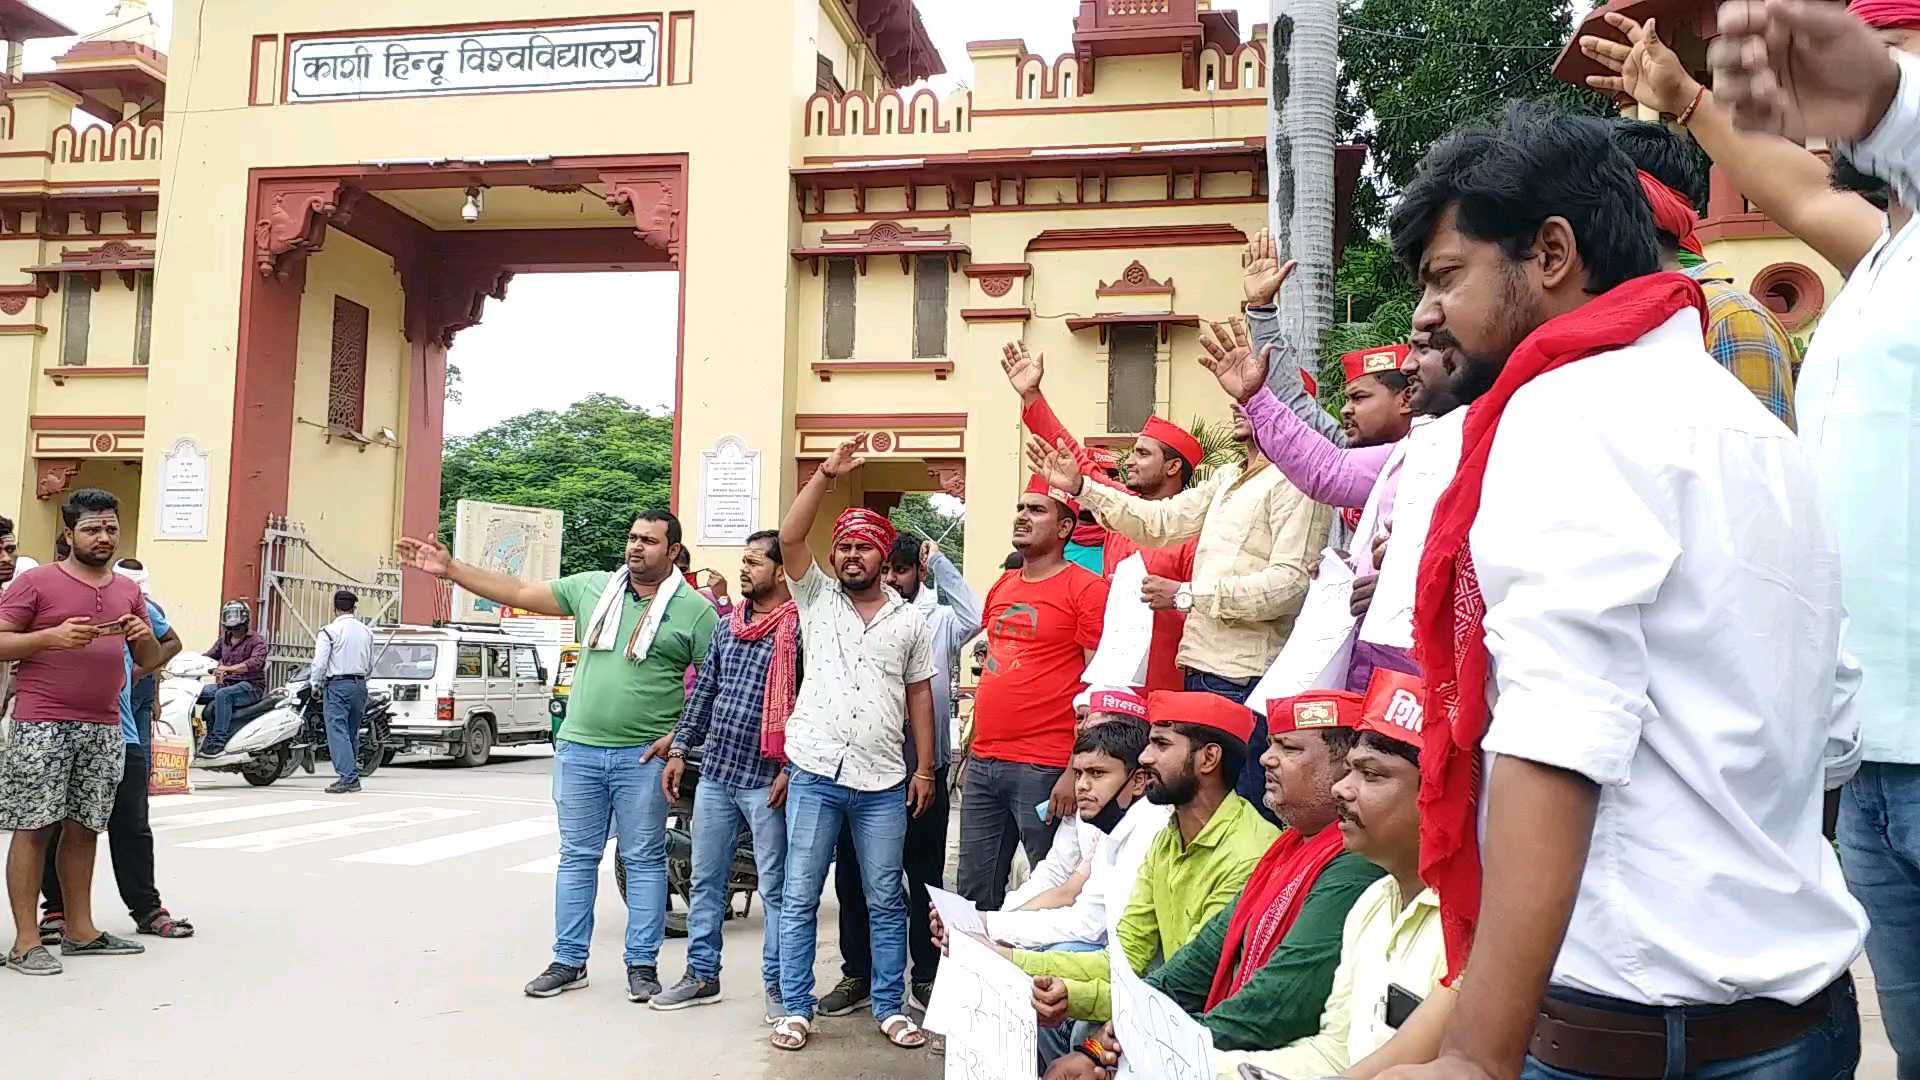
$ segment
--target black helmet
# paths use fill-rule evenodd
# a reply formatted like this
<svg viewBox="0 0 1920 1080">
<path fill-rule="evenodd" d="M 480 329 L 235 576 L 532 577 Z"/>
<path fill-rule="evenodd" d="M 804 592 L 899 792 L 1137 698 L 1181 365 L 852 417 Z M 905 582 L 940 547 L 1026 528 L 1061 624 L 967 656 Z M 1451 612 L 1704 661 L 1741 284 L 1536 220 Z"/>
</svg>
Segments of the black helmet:
<svg viewBox="0 0 1920 1080">
<path fill-rule="evenodd" d="M 243 600 L 232 600 L 225 604 L 221 610 L 220 621 L 222 629 L 232 629 L 247 626 L 250 621 L 250 610 Z"/>
</svg>

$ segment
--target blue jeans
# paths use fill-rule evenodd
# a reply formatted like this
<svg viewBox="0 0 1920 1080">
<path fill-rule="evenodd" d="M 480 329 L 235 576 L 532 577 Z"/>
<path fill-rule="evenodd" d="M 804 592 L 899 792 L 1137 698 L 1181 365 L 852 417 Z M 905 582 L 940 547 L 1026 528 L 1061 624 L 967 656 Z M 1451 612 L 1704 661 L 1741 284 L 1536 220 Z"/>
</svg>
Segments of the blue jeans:
<svg viewBox="0 0 1920 1080">
<path fill-rule="evenodd" d="M 787 867 L 780 926 L 781 991 L 786 1013 L 811 1019 L 815 1013 L 814 972 L 819 901 L 843 821 L 851 823 L 868 902 L 872 960 L 872 1010 L 880 1021 L 902 1013 L 907 952 L 907 918 L 902 859 L 908 816 L 904 782 L 881 791 L 859 791 L 797 768 L 792 768 L 787 807 Z"/>
<path fill-rule="evenodd" d="M 217 748 L 225 746 L 233 734 L 233 712 L 258 702 L 263 695 L 259 688 L 248 682 L 241 682 L 222 687 L 207 686 L 202 688 L 198 701 L 201 706 L 211 705 L 206 742 Z"/>
<path fill-rule="evenodd" d="M 1830 1014 L 1823 1023 L 1799 1038 L 1768 1051 L 1746 1057 L 1715 1062 L 1691 1073 L 1684 1070 L 1684 1043 L 1679 1046 L 1681 1065 L 1668 1067 L 1667 1080 L 1851 1080 L 1860 1058 L 1860 1029 L 1858 1009 L 1851 978 L 1841 978 L 1827 993 L 1831 995 Z M 1521 1074 L 1522 1080 L 1589 1080 L 1589 1075 L 1552 1068 L 1528 1056 Z"/>
<path fill-rule="evenodd" d="M 737 788 L 704 778 L 695 789 L 692 828 L 692 876 L 688 920 L 688 969 L 702 980 L 717 980 L 721 969 L 723 920 L 728 898 L 727 885 L 743 818 L 750 829 L 763 909 L 763 986 L 780 986 L 780 941 L 787 842 L 785 814 L 766 805 L 770 788 Z"/>
<path fill-rule="evenodd" d="M 655 965 L 663 936 L 667 898 L 665 825 L 668 804 L 660 779 L 666 761 L 660 757 L 641 763 L 648 746 L 596 747 L 561 739 L 556 741 L 552 792 L 557 811 L 561 851 L 555 889 L 555 961 L 573 967 L 586 966 L 593 927 L 600 864 L 611 826 L 617 834 L 626 875 L 628 916 L 624 953 L 626 965 Z"/>
<path fill-rule="evenodd" d="M 1279 824 L 1277 816 L 1265 803 L 1265 772 L 1259 760 L 1268 745 L 1268 731 L 1264 718 L 1255 711 L 1253 730 L 1248 741 L 1248 751 L 1235 786 L 1236 791 L 1270 821 Z M 1186 691 L 1211 693 L 1244 705 L 1258 680 L 1254 679 L 1242 683 L 1206 672 L 1188 669 L 1185 674 L 1184 683 Z"/>
<path fill-rule="evenodd" d="M 324 713 L 330 760 L 340 782 L 346 784 L 358 783 L 357 764 L 358 729 L 363 720 L 367 699 L 367 681 L 362 677 L 335 677 L 327 682 L 324 693 Z"/>
<path fill-rule="evenodd" d="M 1842 793 L 1837 831 L 1842 868 L 1850 890 L 1865 908 L 1871 923 L 1866 943 L 1888 1038 L 1898 1058 L 1898 1080 L 1920 1080 L 1920 765 L 1865 762 Z"/>
</svg>

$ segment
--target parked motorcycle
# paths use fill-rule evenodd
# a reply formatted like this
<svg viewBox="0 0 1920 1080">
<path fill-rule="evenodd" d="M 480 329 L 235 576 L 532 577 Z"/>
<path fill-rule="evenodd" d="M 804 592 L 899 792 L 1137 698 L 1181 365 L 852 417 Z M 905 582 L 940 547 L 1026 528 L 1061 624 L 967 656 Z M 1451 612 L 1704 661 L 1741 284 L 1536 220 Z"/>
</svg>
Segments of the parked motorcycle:
<svg viewBox="0 0 1920 1080">
<path fill-rule="evenodd" d="M 194 715 L 205 679 L 214 662 L 205 656 L 183 654 L 169 664 L 158 692 L 159 717 L 175 731 L 193 731 L 195 752 L 191 767 L 216 772 L 238 773 L 252 786 L 267 786 L 301 768 L 314 773 L 316 761 L 328 758 L 322 698 L 308 683 L 306 669 L 299 670 L 286 686 L 269 691 L 259 702 L 234 712 L 235 729 L 220 755 L 205 756 L 198 751 L 206 736 L 204 718 Z M 357 769 L 362 777 L 373 774 L 382 763 L 388 746 L 390 700 L 385 693 L 370 693 L 359 737 Z"/>
<path fill-rule="evenodd" d="M 688 753 L 680 784 L 680 797 L 670 805 L 667 820 L 667 868 L 668 904 L 665 933 L 670 937 L 687 937 L 687 910 L 690 906 L 692 867 L 692 826 L 694 795 L 701 771 L 702 751 L 696 748 Z M 732 865 L 728 873 L 725 919 L 750 914 L 753 896 L 757 889 L 757 865 L 754 855 L 750 828 L 743 821 L 738 834 Z M 623 901 L 628 893 L 625 868 L 616 846 L 614 868 L 615 882 Z M 746 899 L 737 912 L 735 901 L 742 896 Z M 673 900 L 678 897 L 681 910 L 675 910 Z"/>
</svg>

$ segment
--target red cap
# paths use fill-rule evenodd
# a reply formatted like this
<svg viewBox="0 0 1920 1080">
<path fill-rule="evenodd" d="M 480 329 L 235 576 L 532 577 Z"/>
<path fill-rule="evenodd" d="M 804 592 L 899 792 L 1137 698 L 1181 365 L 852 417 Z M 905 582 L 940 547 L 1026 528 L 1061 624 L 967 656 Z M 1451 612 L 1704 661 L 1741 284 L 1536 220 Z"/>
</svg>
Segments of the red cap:
<svg viewBox="0 0 1920 1080">
<path fill-rule="evenodd" d="M 1363 377 L 1386 372 L 1397 372 L 1402 362 L 1410 352 L 1410 346 L 1405 343 L 1351 352 L 1342 356 L 1341 362 L 1347 386 Z"/>
<path fill-rule="evenodd" d="M 1877 30 L 1920 29 L 1920 0 L 1854 0 L 1847 6 L 1850 12 L 1870 27 Z"/>
<path fill-rule="evenodd" d="M 1109 471 L 1117 470 L 1119 466 L 1119 455 L 1113 449 L 1102 447 L 1094 446 L 1087 449 L 1090 458 L 1097 467 Z"/>
<path fill-rule="evenodd" d="M 1636 173 L 1644 195 L 1648 202 L 1657 229 L 1675 236 L 1679 247 L 1694 255 L 1704 257 L 1704 248 L 1696 233 L 1698 219 L 1691 201 L 1644 170 Z"/>
<path fill-rule="evenodd" d="M 1101 689 L 1090 692 L 1088 700 L 1088 713 L 1110 713 L 1123 715 L 1145 721 L 1148 716 L 1148 703 L 1138 694 L 1127 690 Z"/>
<path fill-rule="evenodd" d="M 1363 700 L 1360 695 L 1345 691 L 1327 690 L 1310 690 L 1289 698 L 1271 699 L 1268 704 L 1268 725 L 1271 734 L 1339 728 L 1355 728 L 1359 726 Z"/>
<path fill-rule="evenodd" d="M 1162 443 L 1197 469 L 1202 462 L 1204 455 L 1199 441 L 1185 430 L 1156 416 L 1149 416 L 1140 434 Z"/>
<path fill-rule="evenodd" d="M 1423 746 L 1423 682 L 1421 677 L 1384 668 L 1376 668 L 1369 682 L 1362 709 L 1360 728 L 1419 748 Z"/>
<path fill-rule="evenodd" d="M 1153 691 L 1147 701 L 1148 719 L 1153 724 L 1187 723 L 1210 727 L 1234 736 L 1244 742 L 1251 736 L 1255 722 L 1254 714 L 1243 706 L 1219 695 L 1203 692 Z"/>
<path fill-rule="evenodd" d="M 1025 489 L 1025 494 L 1037 494 L 1051 498 L 1065 506 L 1073 517 L 1077 519 L 1081 509 L 1077 501 L 1070 499 L 1063 498 L 1055 493 L 1044 477 L 1037 473 L 1032 475 Z"/>
</svg>

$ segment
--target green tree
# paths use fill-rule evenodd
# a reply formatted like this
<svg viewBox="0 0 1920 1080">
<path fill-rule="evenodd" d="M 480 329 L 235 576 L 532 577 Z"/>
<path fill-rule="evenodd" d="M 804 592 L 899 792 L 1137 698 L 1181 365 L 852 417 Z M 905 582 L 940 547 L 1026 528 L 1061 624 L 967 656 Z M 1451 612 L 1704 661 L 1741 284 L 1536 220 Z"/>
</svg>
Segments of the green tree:
<svg viewBox="0 0 1920 1080">
<path fill-rule="evenodd" d="M 462 498 L 564 511 L 562 573 L 613 568 L 622 562 L 627 525 L 636 510 L 670 506 L 672 439 L 672 417 L 648 412 L 612 395 L 592 394 L 562 412 L 536 410 L 515 416 L 473 436 L 448 438 L 443 456 L 440 529 L 444 542 L 452 543 L 456 503 Z"/>
<path fill-rule="evenodd" d="M 958 566 L 964 567 L 965 543 L 965 525 L 963 520 L 944 516 L 930 504 L 930 493 L 907 492 L 889 514 L 890 520 L 902 535 L 908 535 L 924 540 L 931 539 L 938 542 L 942 552 Z"/>
</svg>

